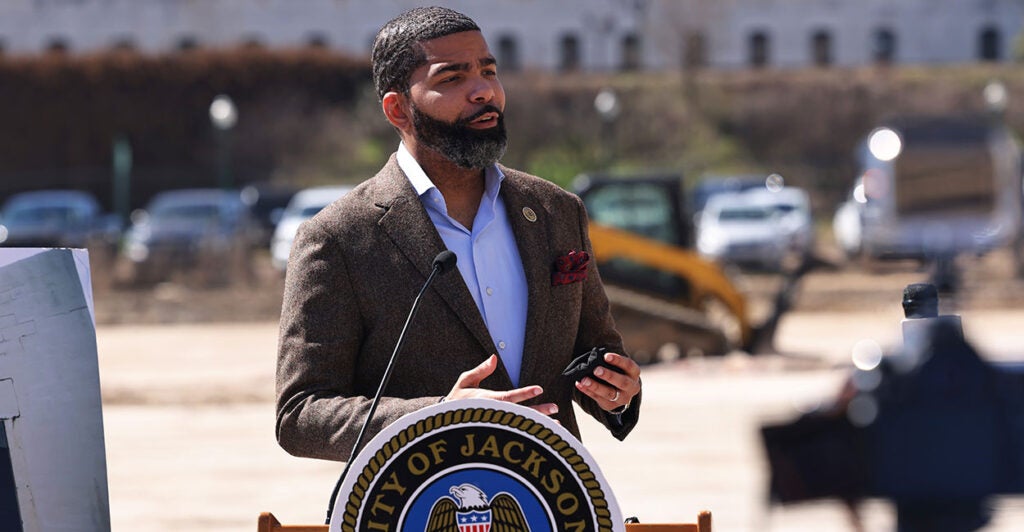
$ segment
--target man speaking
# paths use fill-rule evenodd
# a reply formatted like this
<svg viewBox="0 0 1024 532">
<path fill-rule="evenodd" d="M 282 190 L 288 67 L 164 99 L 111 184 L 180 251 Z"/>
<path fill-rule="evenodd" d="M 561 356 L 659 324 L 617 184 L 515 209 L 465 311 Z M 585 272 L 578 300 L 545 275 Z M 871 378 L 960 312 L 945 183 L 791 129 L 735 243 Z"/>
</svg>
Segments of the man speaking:
<svg viewBox="0 0 1024 532">
<path fill-rule="evenodd" d="M 578 438 L 580 434 L 572 403 L 573 399 L 621 440 L 636 426 L 640 402 L 640 367 L 624 353 L 592 255 L 585 209 L 579 198 L 544 180 L 497 164 L 506 147 L 505 96 L 495 61 L 476 22 L 450 9 L 434 7 L 413 9 L 388 22 L 375 37 L 372 55 L 374 83 L 386 118 L 398 132 L 401 142 L 382 170 L 303 225 L 297 234 L 288 265 L 281 321 L 277 376 L 277 439 L 293 455 L 347 461 L 403 327 L 413 299 L 431 273 L 433 259 L 446 248 L 457 255 L 457 271 L 438 277 L 423 295 L 417 320 L 407 328 L 404 346 L 367 432 L 372 436 L 403 415 L 446 399 L 485 398 L 520 403 L 552 417 Z M 590 376 L 569 379 L 561 373 L 574 359 L 592 351 L 606 364 Z"/>
</svg>

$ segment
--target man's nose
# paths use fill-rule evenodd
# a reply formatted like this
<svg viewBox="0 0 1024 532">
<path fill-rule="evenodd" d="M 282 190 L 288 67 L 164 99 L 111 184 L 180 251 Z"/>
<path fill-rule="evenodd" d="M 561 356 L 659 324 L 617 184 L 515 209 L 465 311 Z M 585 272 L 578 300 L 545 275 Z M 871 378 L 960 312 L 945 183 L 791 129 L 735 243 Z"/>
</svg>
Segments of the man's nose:
<svg viewBox="0 0 1024 532">
<path fill-rule="evenodd" d="M 474 103 L 487 103 L 494 99 L 496 89 L 490 81 L 481 78 L 477 79 L 470 93 L 470 100 Z"/>
</svg>

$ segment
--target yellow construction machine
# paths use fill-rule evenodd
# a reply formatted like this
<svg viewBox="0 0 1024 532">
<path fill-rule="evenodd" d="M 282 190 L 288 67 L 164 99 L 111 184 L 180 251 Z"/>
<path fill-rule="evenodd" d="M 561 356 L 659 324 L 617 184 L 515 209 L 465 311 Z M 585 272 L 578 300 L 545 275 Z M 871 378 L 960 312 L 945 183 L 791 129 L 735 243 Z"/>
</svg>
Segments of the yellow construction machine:
<svg viewBox="0 0 1024 532">
<path fill-rule="evenodd" d="M 616 322 L 630 353 L 643 363 L 696 353 L 714 355 L 740 350 L 753 353 L 770 348 L 774 327 L 789 304 L 802 268 L 788 274 L 768 319 L 758 327 L 752 326 L 747 298 L 717 264 L 704 259 L 693 250 L 693 212 L 685 204 L 682 176 L 674 174 L 623 176 L 584 174 L 575 179 L 572 190 L 584 200 L 590 219 L 590 237 Z"/>
</svg>

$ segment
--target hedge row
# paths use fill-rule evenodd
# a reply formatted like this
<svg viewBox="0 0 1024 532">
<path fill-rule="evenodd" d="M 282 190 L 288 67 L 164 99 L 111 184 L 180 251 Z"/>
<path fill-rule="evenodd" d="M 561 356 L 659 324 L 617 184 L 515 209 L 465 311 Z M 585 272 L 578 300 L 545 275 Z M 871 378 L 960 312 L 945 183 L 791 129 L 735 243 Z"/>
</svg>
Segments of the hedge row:
<svg viewBox="0 0 1024 532">
<path fill-rule="evenodd" d="M 364 91 L 370 79 L 368 63 L 317 49 L 271 51 L 255 47 L 225 51 L 197 50 L 162 56 L 146 56 L 124 50 L 82 57 L 56 54 L 33 58 L 0 58 L 0 198 L 13 190 L 82 184 L 97 178 L 68 174 L 110 173 L 113 141 L 119 137 L 130 143 L 136 182 L 148 172 L 184 185 L 208 183 L 217 167 L 220 147 L 209 117 L 209 105 L 217 94 L 228 94 L 240 111 L 230 147 L 238 172 L 251 180 L 270 173 L 286 144 L 265 133 L 280 113 L 313 114 L 326 107 L 351 106 Z"/>
</svg>

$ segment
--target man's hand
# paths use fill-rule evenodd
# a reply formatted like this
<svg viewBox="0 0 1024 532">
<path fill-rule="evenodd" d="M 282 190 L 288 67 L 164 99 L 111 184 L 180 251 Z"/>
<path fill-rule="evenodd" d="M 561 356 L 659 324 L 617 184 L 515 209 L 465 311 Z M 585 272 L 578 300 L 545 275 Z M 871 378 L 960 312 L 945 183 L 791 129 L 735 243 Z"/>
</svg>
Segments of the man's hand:
<svg viewBox="0 0 1024 532">
<path fill-rule="evenodd" d="M 506 391 L 496 391 L 480 388 L 480 383 L 494 372 L 498 366 L 497 356 L 492 354 L 486 361 L 474 368 L 461 374 L 453 388 L 443 400 L 445 401 L 458 399 L 475 398 L 493 399 L 513 403 L 518 403 L 539 396 L 543 391 L 541 387 L 534 385 Z M 546 415 L 555 415 L 558 411 L 558 406 L 552 402 L 528 407 Z"/>
<path fill-rule="evenodd" d="M 595 368 L 594 375 L 597 379 L 586 377 L 575 383 L 576 388 L 586 395 L 594 399 L 603 410 L 611 411 L 629 404 L 640 391 L 640 366 L 630 358 L 614 353 L 607 353 L 603 356 L 605 362 L 622 370 L 624 374 L 601 367 Z"/>
</svg>

